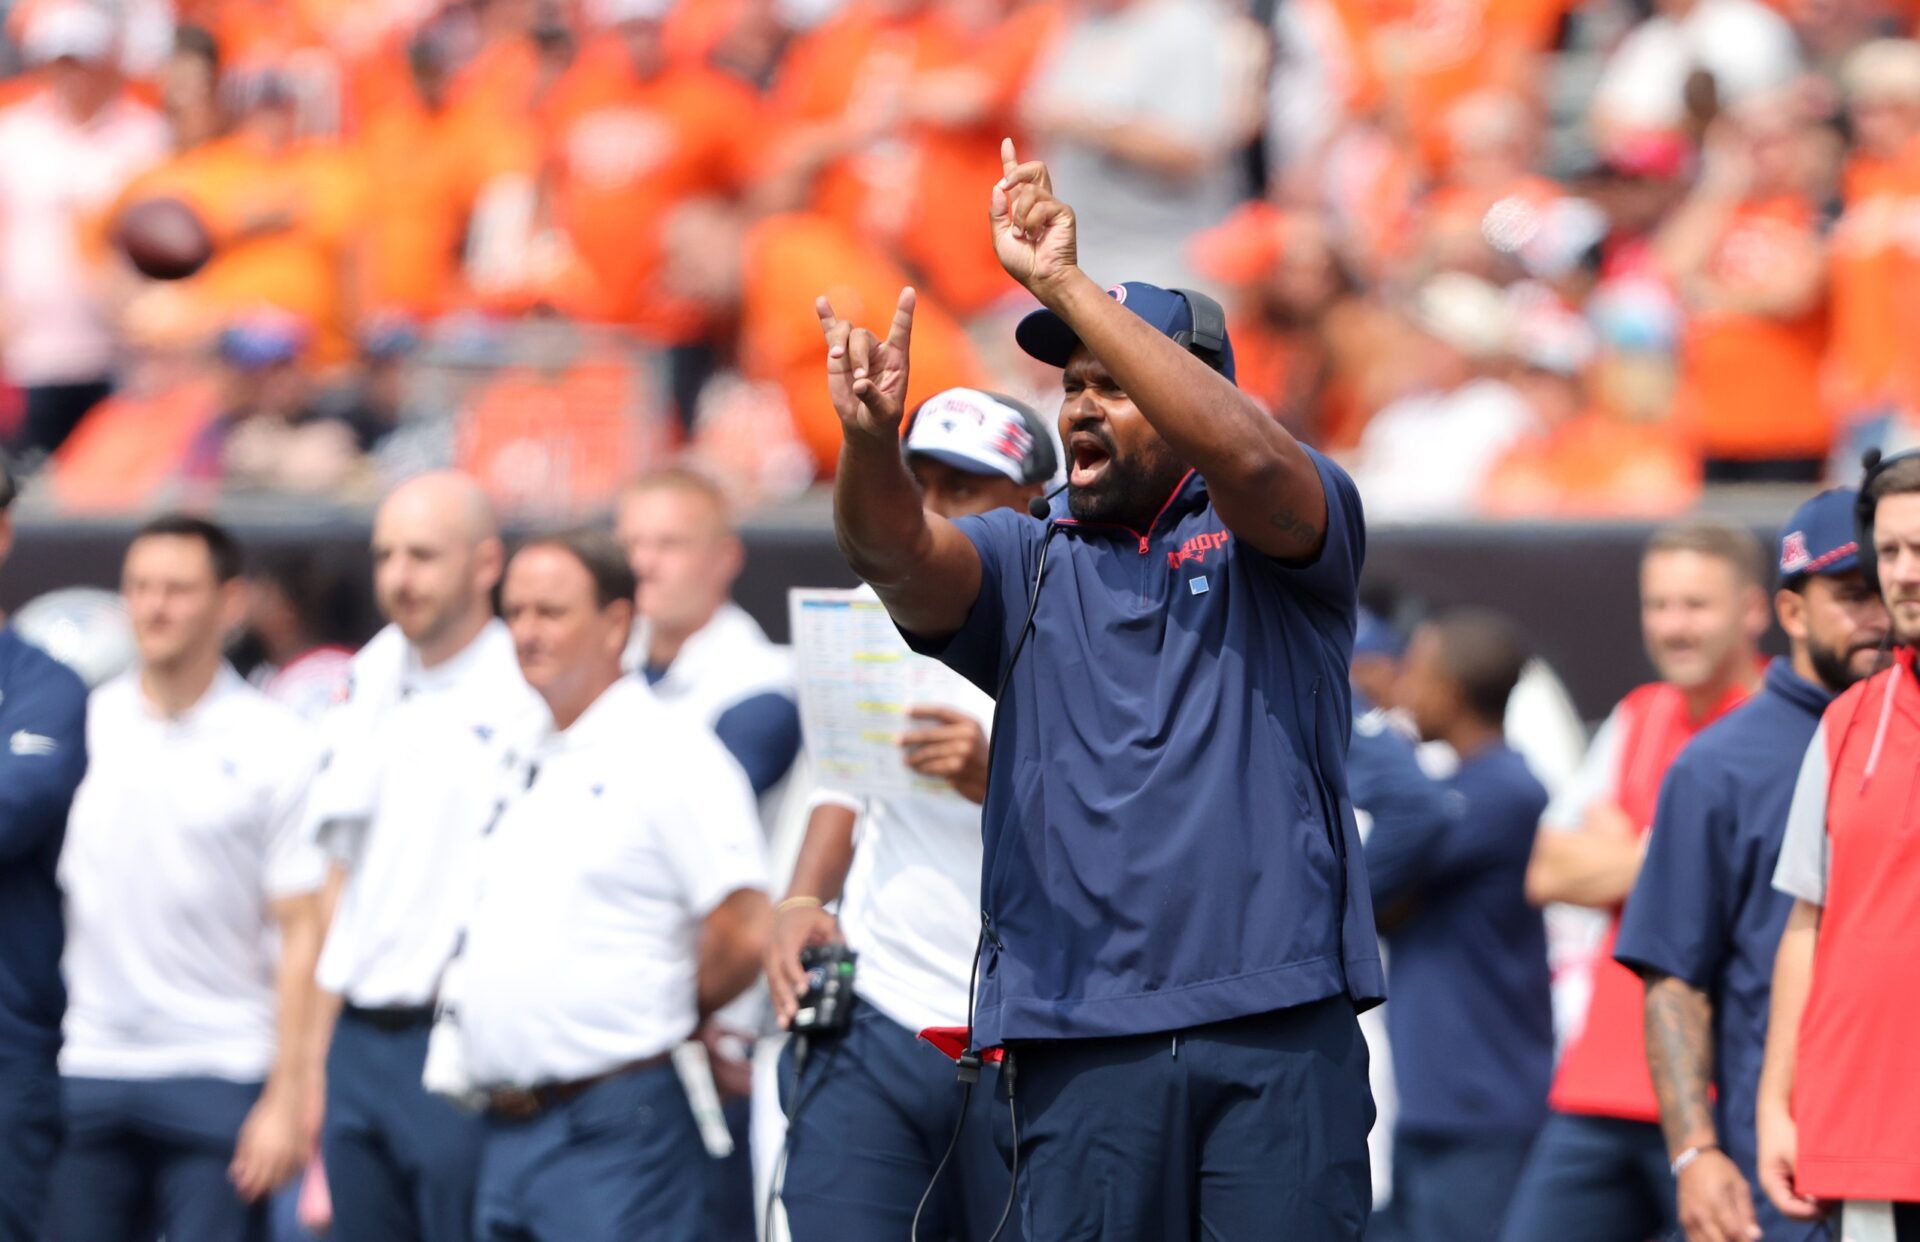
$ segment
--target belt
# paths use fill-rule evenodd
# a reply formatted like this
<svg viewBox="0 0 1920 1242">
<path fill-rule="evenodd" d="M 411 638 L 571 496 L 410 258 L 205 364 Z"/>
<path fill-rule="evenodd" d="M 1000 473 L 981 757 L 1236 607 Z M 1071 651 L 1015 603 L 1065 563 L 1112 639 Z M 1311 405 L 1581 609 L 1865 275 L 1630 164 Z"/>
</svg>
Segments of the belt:
<svg viewBox="0 0 1920 1242">
<path fill-rule="evenodd" d="M 432 1026 L 436 1008 L 432 1005 L 371 1007 L 363 1007 L 347 1003 L 342 1008 L 342 1015 L 387 1032 L 399 1032 Z"/>
<path fill-rule="evenodd" d="M 529 1087 L 507 1087 L 491 1089 L 486 1093 L 484 1107 L 488 1115 L 505 1121 L 525 1121 L 577 1099 L 596 1086 L 619 1077 L 664 1065 L 671 1060 L 671 1052 L 664 1052 L 653 1056 L 626 1063 L 599 1074 L 574 1080 L 547 1083 Z"/>
</svg>

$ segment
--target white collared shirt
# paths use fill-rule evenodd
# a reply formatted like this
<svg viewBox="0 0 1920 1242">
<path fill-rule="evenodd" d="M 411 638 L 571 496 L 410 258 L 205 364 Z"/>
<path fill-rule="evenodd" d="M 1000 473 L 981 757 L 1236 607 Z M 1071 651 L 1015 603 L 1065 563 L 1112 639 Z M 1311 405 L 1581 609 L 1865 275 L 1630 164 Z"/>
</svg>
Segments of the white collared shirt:
<svg viewBox="0 0 1920 1242">
<path fill-rule="evenodd" d="M 771 642 L 757 622 L 739 606 L 728 601 L 720 607 L 706 625 L 687 638 L 663 676 L 651 688 L 660 701 L 687 710 L 712 729 L 727 710 L 750 698 L 769 693 L 793 696 L 794 680 L 791 650 Z M 649 646 L 648 626 L 637 621 L 622 662 L 626 668 L 644 674 Z"/>
<path fill-rule="evenodd" d="M 391 626 L 379 633 L 355 659 L 348 699 L 326 722 L 330 755 L 312 796 L 308 823 L 331 857 L 349 872 L 322 954 L 317 978 L 321 986 L 364 1008 L 431 1004 L 474 893 L 473 860 L 478 840 L 494 809 L 505 736 L 546 714 L 544 706 L 524 682 L 507 628 L 496 618 L 461 652 L 434 668 L 422 668 L 411 645 Z"/>
<path fill-rule="evenodd" d="M 576 1080 L 667 1051 L 696 1029 L 698 941 L 704 919 L 735 891 L 767 888 L 764 848 L 748 783 L 717 740 L 662 706 L 636 677 L 610 687 L 568 730 L 541 729 L 514 763 L 499 816 L 480 849 L 478 894 L 448 996 L 457 1012 L 470 1081 L 484 1087 Z"/>
<path fill-rule="evenodd" d="M 268 908 L 270 901 L 319 889 L 325 860 L 302 835 L 304 797 L 319 762 L 319 741 L 312 727 L 252 688 L 224 664 L 210 689 L 187 713 L 172 719 L 159 715 L 142 693 L 136 671 L 107 682 L 90 696 L 87 726 L 90 766 L 73 804 L 58 872 L 66 903 L 67 941 L 62 965 L 69 993 L 60 1066 L 64 1074 L 117 1079 L 207 1075 L 245 1082 L 265 1079 L 276 1049 L 277 934 Z"/>
</svg>

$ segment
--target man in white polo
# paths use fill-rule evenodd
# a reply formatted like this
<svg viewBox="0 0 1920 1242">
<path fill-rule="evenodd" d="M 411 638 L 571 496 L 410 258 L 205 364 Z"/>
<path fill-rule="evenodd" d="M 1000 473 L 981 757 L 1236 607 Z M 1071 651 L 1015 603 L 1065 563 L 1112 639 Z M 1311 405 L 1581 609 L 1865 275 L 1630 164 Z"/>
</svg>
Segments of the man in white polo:
<svg viewBox="0 0 1920 1242">
<path fill-rule="evenodd" d="M 515 740 L 495 818 L 480 848 L 477 890 L 459 955 L 449 973 L 432 1078 L 481 1106 L 485 1125 L 475 1236 L 483 1242 L 699 1242 L 709 1236 L 702 1219 L 706 1153 L 669 1054 L 712 1012 L 755 979 L 771 919 L 762 842 L 748 783 L 717 740 L 659 703 L 640 679 L 622 675 L 621 656 L 632 621 L 633 575 L 617 542 L 601 531 L 579 531 L 537 539 L 518 551 L 506 573 L 502 605 L 526 679 L 546 703 L 551 720 Z M 438 1072 L 448 1044 L 458 1071 L 450 1084 Z"/>
<path fill-rule="evenodd" d="M 303 835 L 304 801 L 320 757 L 312 727 L 244 682 L 223 657 L 223 639 L 245 610 L 239 548 L 224 530 L 197 517 L 157 518 L 136 535 L 126 555 L 122 585 L 140 657 L 137 668 L 101 686 L 91 697 L 87 730 L 91 765 L 74 801 L 59 870 L 69 926 L 63 965 L 70 996 L 60 1060 L 68 1135 L 53 1177 L 50 1237 L 56 1242 L 100 1242 L 154 1235 L 196 1242 L 249 1242 L 266 1237 L 266 1196 L 298 1170 L 312 1142 L 312 978 L 320 940 L 318 902 L 325 862 Z"/>
<path fill-rule="evenodd" d="M 348 700 L 328 719 L 329 759 L 313 794 L 309 820 L 334 861 L 338 901 L 319 967 L 328 1047 L 323 1152 L 333 1206 L 335 1236 L 355 1242 L 470 1242 L 479 1124 L 420 1086 L 435 1002 L 473 892 L 473 855 L 494 807 L 501 738 L 512 724 L 543 709 L 520 675 L 506 627 L 492 615 L 491 596 L 505 557 L 489 505 L 471 478 L 434 472 L 400 485 L 380 507 L 373 531 L 375 594 L 390 624 L 354 658 Z"/>
<path fill-rule="evenodd" d="M 810 1057 L 796 1086 L 791 1051 L 783 1067 L 792 1118 L 782 1196 L 794 1242 L 889 1242 L 907 1237 L 924 1194 L 921 1237 L 981 1242 L 995 1231 L 1009 1196 L 1011 1178 L 994 1144 L 993 1068 L 963 1102 L 952 1060 L 916 1038 L 922 1028 L 965 1026 L 976 936 L 982 850 L 980 802 L 984 799 L 992 699 L 955 675 L 943 702 L 918 704 L 900 740 L 903 765 L 949 788 L 888 797 L 858 796 L 825 787 L 815 792 L 805 838 L 787 896 L 780 904 L 765 970 L 781 1021 L 788 1024 L 806 987 L 800 955 L 807 946 L 843 940 L 858 954 L 853 1024 L 834 1054 Z M 1005 508 L 1024 512 L 1057 470 L 1058 452 L 1037 413 L 1012 398 L 970 389 L 953 389 L 933 395 L 916 410 L 903 446 L 925 508 L 948 519 Z M 968 1125 L 950 1152 L 942 1182 L 927 1194 L 936 1167 L 960 1123 L 964 1102 Z M 1019 1222 L 1009 1218 L 1003 1242 L 1019 1242 Z M 838 899 L 838 919 L 823 906 Z"/>
</svg>

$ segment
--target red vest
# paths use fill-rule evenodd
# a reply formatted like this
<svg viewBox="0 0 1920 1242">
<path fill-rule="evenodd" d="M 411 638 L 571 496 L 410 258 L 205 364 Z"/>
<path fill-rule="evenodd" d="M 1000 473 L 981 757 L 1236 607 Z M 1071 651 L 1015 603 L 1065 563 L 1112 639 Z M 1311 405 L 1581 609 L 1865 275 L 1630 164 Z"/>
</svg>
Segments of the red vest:
<svg viewBox="0 0 1920 1242">
<path fill-rule="evenodd" d="M 1822 1199 L 1920 1201 L 1920 682 L 1916 682 L 1915 651 L 1900 649 L 1893 668 L 1853 687 L 1830 706 L 1822 721 L 1829 760 L 1827 827 L 1831 856 L 1811 990 L 1801 1024 L 1793 1105 L 1799 1136 L 1795 1186 Z"/>
<path fill-rule="evenodd" d="M 1644 1045 L 1643 984 L 1639 976 L 1612 958 L 1620 924 L 1620 910 L 1614 911 L 1595 967 L 1591 999 L 1583 1027 L 1571 1038 L 1562 1056 L 1549 1100 L 1556 1111 L 1651 1122 L 1659 1120 L 1658 1103 L 1648 1069 Z M 1644 836 L 1651 829 L 1661 783 L 1675 756 L 1696 733 L 1744 702 L 1750 692 L 1744 687 L 1733 687 L 1703 718 L 1689 720 L 1683 692 L 1668 683 L 1652 683 L 1632 691 L 1619 705 L 1620 755 L 1614 798 Z"/>
</svg>

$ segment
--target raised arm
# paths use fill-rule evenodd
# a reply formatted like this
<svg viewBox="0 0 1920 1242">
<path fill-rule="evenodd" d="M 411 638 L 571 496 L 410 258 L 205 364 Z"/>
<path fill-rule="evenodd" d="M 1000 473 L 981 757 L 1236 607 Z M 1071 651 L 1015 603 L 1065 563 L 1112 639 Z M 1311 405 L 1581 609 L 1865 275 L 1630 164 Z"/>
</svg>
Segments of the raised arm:
<svg viewBox="0 0 1920 1242">
<path fill-rule="evenodd" d="M 873 587 L 898 625 L 915 634 L 938 638 L 961 628 L 979 591 L 982 564 L 971 542 L 946 520 L 926 511 L 903 459 L 899 430 L 905 413 L 915 292 L 903 288 L 886 341 L 837 317 L 825 296 L 815 301 L 828 348 L 827 383 L 844 435 L 834 492 L 835 526 L 837 543 L 853 571 Z"/>
<path fill-rule="evenodd" d="M 1174 451 L 1206 480 L 1211 501 L 1228 528 L 1241 540 L 1271 555 L 1290 560 L 1310 560 L 1318 554 L 1326 535 L 1327 503 L 1318 469 L 1303 447 L 1280 424 L 1226 378 L 1111 298 L 1078 267 L 1073 209 L 1054 196 L 1047 168 L 1040 162 L 1019 163 L 1010 138 L 1003 143 L 1003 179 L 993 188 L 990 212 L 996 252 L 1004 268 L 1071 329 Z"/>
</svg>

